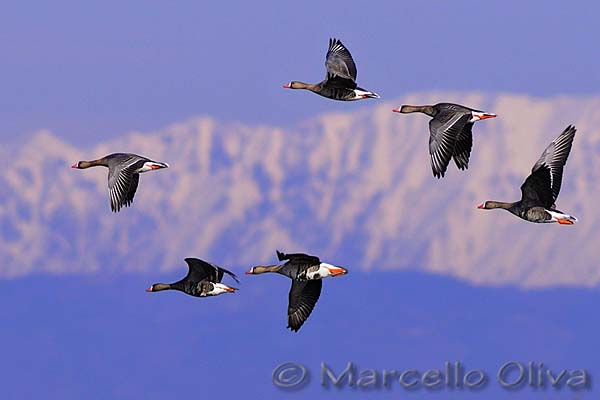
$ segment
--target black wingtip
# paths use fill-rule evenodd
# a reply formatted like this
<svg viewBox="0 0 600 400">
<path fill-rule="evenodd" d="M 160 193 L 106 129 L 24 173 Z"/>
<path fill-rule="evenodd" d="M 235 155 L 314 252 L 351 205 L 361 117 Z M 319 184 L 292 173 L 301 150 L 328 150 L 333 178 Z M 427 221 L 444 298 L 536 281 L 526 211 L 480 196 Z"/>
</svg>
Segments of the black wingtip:
<svg viewBox="0 0 600 400">
<path fill-rule="evenodd" d="M 281 261 L 282 261 L 286 259 L 286 254 L 278 250 L 276 250 L 277 256 L 280 262 Z"/>
</svg>

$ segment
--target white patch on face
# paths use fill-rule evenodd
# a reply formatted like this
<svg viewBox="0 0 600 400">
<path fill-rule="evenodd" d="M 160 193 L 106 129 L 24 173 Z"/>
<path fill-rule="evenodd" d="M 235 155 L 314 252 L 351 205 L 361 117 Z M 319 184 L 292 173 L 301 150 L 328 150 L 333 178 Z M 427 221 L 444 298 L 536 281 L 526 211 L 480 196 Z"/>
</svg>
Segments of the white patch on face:
<svg viewBox="0 0 600 400">
<path fill-rule="evenodd" d="M 327 263 L 322 262 L 319 266 L 319 268 L 314 271 L 308 272 L 307 275 L 307 279 L 311 280 L 312 279 L 317 279 L 324 278 L 332 276 L 332 274 L 330 270 L 330 268 L 337 268 L 332 265 Z"/>
</svg>

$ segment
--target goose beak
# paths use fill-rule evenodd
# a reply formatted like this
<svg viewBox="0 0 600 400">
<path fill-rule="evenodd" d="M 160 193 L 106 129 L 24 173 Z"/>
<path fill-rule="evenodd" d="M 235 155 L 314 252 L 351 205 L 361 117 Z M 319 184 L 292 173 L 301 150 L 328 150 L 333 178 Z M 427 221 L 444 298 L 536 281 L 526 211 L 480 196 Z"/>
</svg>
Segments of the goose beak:
<svg viewBox="0 0 600 400">
<path fill-rule="evenodd" d="M 334 277 L 347 274 L 348 271 L 345 268 L 341 267 L 333 267 L 335 268 L 330 268 L 329 271 L 331 272 L 331 276 Z"/>
<path fill-rule="evenodd" d="M 152 286 L 148 288 L 147 287 L 146 292 L 152 292 L 153 290 L 152 291 Z"/>
<path fill-rule="evenodd" d="M 485 203 L 482 203 L 478 205 L 477 208 L 478 209 L 484 209 L 485 207 Z"/>
<path fill-rule="evenodd" d="M 391 111 L 398 113 L 400 113 L 400 107 L 396 107 L 398 108 L 395 108 Z"/>
</svg>

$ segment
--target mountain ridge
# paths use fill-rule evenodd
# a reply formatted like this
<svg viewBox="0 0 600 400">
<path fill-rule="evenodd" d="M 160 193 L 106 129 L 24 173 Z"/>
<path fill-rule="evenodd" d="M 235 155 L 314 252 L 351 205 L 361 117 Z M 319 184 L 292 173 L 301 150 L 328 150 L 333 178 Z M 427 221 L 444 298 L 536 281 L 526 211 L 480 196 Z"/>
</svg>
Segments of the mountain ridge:
<svg viewBox="0 0 600 400">
<path fill-rule="evenodd" d="M 600 217 L 589 200 L 597 194 L 600 141 L 600 117 L 593 111 L 600 108 L 600 97 L 560 97 L 545 99 L 506 94 L 432 92 L 411 94 L 395 102 L 373 103 L 356 112 L 323 114 L 292 127 L 248 126 L 237 122 L 223 123 L 208 117 L 193 118 L 152 132 L 135 132 L 79 150 L 47 130 L 38 131 L 26 144 L 6 152 L 15 154 L 0 172 L 0 238 L 0 254 L 5 260 L 0 267 L 0 276 L 7 277 L 39 273 L 101 272 L 105 270 L 166 270 L 179 268 L 184 257 L 193 255 L 226 265 L 250 265 L 275 259 L 275 249 L 310 252 L 351 269 L 416 269 L 453 276 L 478 284 L 512 284 L 526 287 L 562 285 L 593 286 L 600 282 L 600 273 L 594 266 L 593 225 Z M 475 205 L 484 200 L 518 201 L 520 185 L 543 150 L 570 123 L 579 129 L 565 171 L 558 207 L 581 219 L 574 227 L 527 224 L 502 211 L 476 211 Z M 468 171 L 460 172 L 451 164 L 446 178 L 438 180 L 432 177 L 429 163 L 427 116 L 392 114 L 391 109 L 401 104 L 428 104 L 447 100 L 498 114 L 497 119 L 477 123 L 474 129 L 474 147 Z M 74 171 L 67 167 L 75 161 L 100 157 L 116 151 L 131 151 L 172 165 L 168 170 L 143 175 L 132 207 L 114 215 L 109 211 L 105 169 Z"/>
</svg>

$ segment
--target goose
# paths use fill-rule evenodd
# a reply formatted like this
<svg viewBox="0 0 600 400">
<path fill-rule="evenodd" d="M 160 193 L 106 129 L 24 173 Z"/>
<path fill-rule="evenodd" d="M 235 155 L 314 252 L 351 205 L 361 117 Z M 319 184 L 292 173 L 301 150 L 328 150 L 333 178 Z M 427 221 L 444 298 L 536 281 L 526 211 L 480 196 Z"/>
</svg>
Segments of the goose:
<svg viewBox="0 0 600 400">
<path fill-rule="evenodd" d="M 512 203 L 493 201 L 487 201 L 477 206 L 478 209 L 492 209 L 499 208 L 507 210 L 513 214 L 527 221 L 537 223 L 556 223 L 567 225 L 571 225 L 578 221 L 576 217 L 567 214 L 557 209 L 555 203 L 560 191 L 563 172 L 563 168 L 569 155 L 576 131 L 574 126 L 569 125 L 554 141 L 549 144 L 533 167 L 531 173 L 521 187 L 522 196 L 520 201 Z"/>
<path fill-rule="evenodd" d="M 138 186 L 139 178 L 139 174 L 145 172 L 170 167 L 167 163 L 153 161 L 145 157 L 134 154 L 124 153 L 113 153 L 97 160 L 87 161 L 80 161 L 70 167 L 77 169 L 86 169 L 91 167 L 100 166 L 107 167 L 109 171 L 108 176 L 108 183 L 111 211 L 118 212 L 123 207 L 128 207 L 132 204 L 134 196 Z"/>
<path fill-rule="evenodd" d="M 279 265 L 261 266 L 256 266 L 251 268 L 246 274 L 253 275 L 272 272 L 286 276 L 292 280 L 291 288 L 289 293 L 288 314 L 288 328 L 296 333 L 308 318 L 315 306 L 320 296 L 322 285 L 322 279 L 328 277 L 334 277 L 344 275 L 348 272 L 345 268 L 321 262 L 318 257 L 301 253 L 290 254 L 286 254 L 277 250 L 277 254 L 279 261 L 287 261 Z"/>
<path fill-rule="evenodd" d="M 357 71 L 355 63 L 348 49 L 344 46 L 340 40 L 331 37 L 329 44 L 325 65 L 327 71 L 325 80 L 315 84 L 310 84 L 297 81 L 292 81 L 282 87 L 292 89 L 305 89 L 327 98 L 342 101 L 351 101 L 369 98 L 381 98 L 378 94 L 358 87 L 356 83 Z"/>
<path fill-rule="evenodd" d="M 444 176 L 451 158 L 453 159 L 457 167 L 461 170 L 467 169 L 473 142 L 472 133 L 473 124 L 477 121 L 496 117 L 496 114 L 488 113 L 452 103 L 440 103 L 433 105 L 416 106 L 406 105 L 393 109 L 393 112 L 404 113 L 420 112 L 432 117 L 429 123 L 430 136 L 429 143 L 429 150 L 433 175 L 439 179 Z"/>
<path fill-rule="evenodd" d="M 156 283 L 145 290 L 148 292 L 155 292 L 167 290 L 178 290 L 191 296 L 200 297 L 216 296 L 225 293 L 233 293 L 238 289 L 221 283 L 224 274 L 228 274 L 238 283 L 240 282 L 235 274 L 223 268 L 211 263 L 195 258 L 186 258 L 185 261 L 188 266 L 188 274 L 182 279 L 172 284 Z"/>
</svg>

